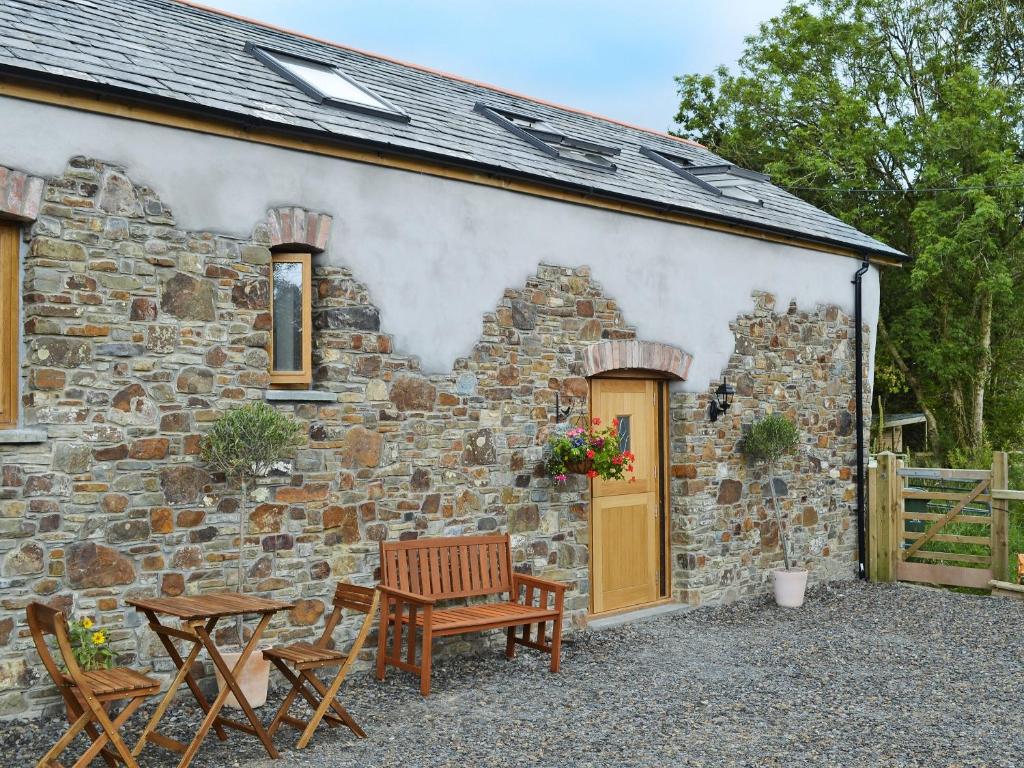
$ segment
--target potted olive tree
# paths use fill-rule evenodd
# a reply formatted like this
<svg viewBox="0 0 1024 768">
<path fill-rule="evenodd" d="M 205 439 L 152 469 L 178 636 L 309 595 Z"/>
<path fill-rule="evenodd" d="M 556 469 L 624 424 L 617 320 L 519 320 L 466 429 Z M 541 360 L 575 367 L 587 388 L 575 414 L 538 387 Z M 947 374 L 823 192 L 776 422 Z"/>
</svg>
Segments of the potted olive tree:
<svg viewBox="0 0 1024 768">
<path fill-rule="evenodd" d="M 775 486 L 775 470 L 778 462 L 781 458 L 795 449 L 799 441 L 799 434 L 795 425 L 780 414 L 771 414 L 753 424 L 744 436 L 741 447 L 744 454 L 757 464 L 763 465 L 766 469 L 782 549 L 785 568 L 772 570 L 774 593 L 776 604 L 785 607 L 798 608 L 803 604 L 808 575 L 807 569 L 792 566 L 788 531 L 785 525 Z"/>
<path fill-rule="evenodd" d="M 245 591 L 245 573 L 243 556 L 250 503 L 250 489 L 256 479 L 267 475 L 275 463 L 285 458 L 286 454 L 301 443 L 300 425 L 263 402 L 255 402 L 240 408 L 227 411 L 217 419 L 201 443 L 201 456 L 204 462 L 216 472 L 222 473 L 228 481 L 237 484 L 240 490 L 238 541 L 238 590 Z M 247 661 L 246 666 L 236 677 L 250 704 L 256 708 L 266 702 L 269 677 L 269 661 L 260 653 L 252 653 Z M 233 667 L 241 653 L 223 653 L 224 660 Z M 242 616 L 237 619 L 237 638 L 239 645 L 243 644 Z M 230 693 L 226 702 L 237 709 L 238 703 Z"/>
</svg>

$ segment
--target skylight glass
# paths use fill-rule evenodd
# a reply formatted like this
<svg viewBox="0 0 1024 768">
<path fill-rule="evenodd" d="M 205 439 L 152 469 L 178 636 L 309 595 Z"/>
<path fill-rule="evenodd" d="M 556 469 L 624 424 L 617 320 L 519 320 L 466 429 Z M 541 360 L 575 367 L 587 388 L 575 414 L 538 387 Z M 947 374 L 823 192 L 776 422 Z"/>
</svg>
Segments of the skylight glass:
<svg viewBox="0 0 1024 768">
<path fill-rule="evenodd" d="M 609 159 L 620 153 L 619 149 L 569 136 L 542 118 L 506 110 L 493 108 L 479 102 L 475 107 L 476 111 L 547 154 L 560 159 L 605 170 L 615 170 L 617 166 Z"/>
<path fill-rule="evenodd" d="M 771 180 L 769 176 L 726 163 L 700 166 L 687 158 L 642 146 L 641 153 L 680 176 L 712 194 L 763 206 L 763 201 L 758 195 L 757 185 Z"/>
<path fill-rule="evenodd" d="M 409 121 L 408 116 L 386 101 L 341 72 L 335 67 L 314 61 L 260 48 L 248 44 L 246 49 L 273 70 L 290 81 L 303 91 L 318 101 L 362 112 L 404 121 Z"/>
</svg>

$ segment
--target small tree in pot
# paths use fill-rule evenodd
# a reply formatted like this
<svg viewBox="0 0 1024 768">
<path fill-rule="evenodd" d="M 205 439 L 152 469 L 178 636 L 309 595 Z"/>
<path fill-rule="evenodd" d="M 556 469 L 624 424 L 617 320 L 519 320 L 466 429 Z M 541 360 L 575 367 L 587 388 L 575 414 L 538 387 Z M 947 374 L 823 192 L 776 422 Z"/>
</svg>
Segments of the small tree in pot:
<svg viewBox="0 0 1024 768">
<path fill-rule="evenodd" d="M 282 460 L 291 450 L 301 444 L 300 425 L 264 403 L 256 402 L 240 408 L 227 411 L 217 419 L 201 444 L 201 459 L 215 471 L 223 474 L 228 481 L 237 483 L 240 489 L 238 543 L 238 590 L 244 592 L 245 574 L 243 557 L 250 503 L 250 489 L 256 479 L 267 475 L 275 463 Z M 245 670 L 237 677 L 250 703 L 255 707 L 265 703 L 269 676 L 269 664 L 261 654 L 255 653 L 249 657 Z M 242 616 L 238 616 L 236 625 L 239 645 L 243 644 Z M 224 654 L 225 660 L 232 666 L 240 654 Z M 229 695 L 228 704 L 238 706 L 233 695 Z"/>
<path fill-rule="evenodd" d="M 779 460 L 794 450 L 799 442 L 799 433 L 795 425 L 780 414 L 771 414 L 753 424 L 742 439 L 741 448 L 744 454 L 756 463 L 764 465 L 767 471 L 773 506 L 782 547 L 785 569 L 776 569 L 773 573 L 775 600 L 782 607 L 800 607 L 803 602 L 807 579 L 807 569 L 792 567 L 788 533 L 785 526 L 775 484 L 775 471 Z"/>
</svg>

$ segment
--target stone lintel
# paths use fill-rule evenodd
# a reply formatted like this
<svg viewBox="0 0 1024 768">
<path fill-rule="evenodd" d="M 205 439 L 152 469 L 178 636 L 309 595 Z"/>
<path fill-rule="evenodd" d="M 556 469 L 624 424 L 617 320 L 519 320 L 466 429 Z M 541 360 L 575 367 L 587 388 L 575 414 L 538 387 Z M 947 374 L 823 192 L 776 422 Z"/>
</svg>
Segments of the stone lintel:
<svg viewBox="0 0 1024 768">
<path fill-rule="evenodd" d="M 260 232 L 257 228 L 257 234 L 264 234 L 269 241 L 269 248 L 276 249 L 294 248 L 305 251 L 320 252 L 326 249 L 332 225 L 332 218 L 329 214 L 312 212 L 300 207 L 289 206 L 270 209 L 263 224 L 266 232 Z"/>
<path fill-rule="evenodd" d="M 584 375 L 590 377 L 609 371 L 634 369 L 661 372 L 676 380 L 686 380 L 693 356 L 676 347 L 661 343 L 626 339 L 624 340 L 607 340 L 590 345 L 583 350 Z"/>
<path fill-rule="evenodd" d="M 12 218 L 22 221 L 34 221 L 38 216 L 45 182 L 42 178 L 31 176 L 23 172 L 0 166 L 0 217 Z"/>
</svg>

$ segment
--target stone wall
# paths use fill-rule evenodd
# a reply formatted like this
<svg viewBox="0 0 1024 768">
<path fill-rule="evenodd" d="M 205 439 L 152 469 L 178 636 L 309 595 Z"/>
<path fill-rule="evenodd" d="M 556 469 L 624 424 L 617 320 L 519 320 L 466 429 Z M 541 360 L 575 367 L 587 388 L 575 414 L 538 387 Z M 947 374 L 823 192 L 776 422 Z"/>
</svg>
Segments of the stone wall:
<svg viewBox="0 0 1024 768">
<path fill-rule="evenodd" d="M 23 422 L 48 434 L 44 443 L 0 446 L 0 716 L 17 715 L 53 702 L 23 624 L 25 604 L 39 599 L 101 620 L 127 662 L 169 670 L 154 637 L 122 600 L 132 595 L 170 595 L 237 587 L 237 494 L 202 468 L 197 455 L 203 430 L 223 409 L 267 396 L 269 246 L 296 239 L 280 232 L 281 217 L 258 223 L 247 241 L 177 229 L 172 214 L 153 191 L 133 184 L 122 169 L 79 156 L 46 185 L 37 220 L 27 228 L 24 267 Z M 483 320 L 477 344 L 447 375 L 424 375 L 414 359 L 397 354 L 365 287 L 347 270 L 314 256 L 314 388 L 321 399 L 272 401 L 302 423 L 306 438 L 289 469 L 260 483 L 243 552 L 247 588 L 298 601 L 296 609 L 276 618 L 266 636 L 271 640 L 307 637 L 318 633 L 335 579 L 374 582 L 379 540 L 505 530 L 513 533 L 515 567 L 568 583 L 567 610 L 578 625 L 588 609 L 588 488 L 581 477 L 555 488 L 540 468 L 557 392 L 586 408 L 585 349 L 596 341 L 635 337 L 614 300 L 580 267 L 542 265 L 525 285 L 510 287 Z M 726 373 L 739 389 L 734 410 L 713 426 L 705 416 L 709 396 L 674 392 L 671 399 L 672 559 L 673 594 L 694 605 L 764 592 L 769 568 L 779 560 L 778 533 L 763 502 L 762 478 L 743 463 L 735 449 L 742 423 L 773 407 L 797 417 L 808 445 L 783 469 L 784 493 L 800 559 L 820 578 L 852 576 L 855 541 L 850 470 L 853 457 L 850 319 L 833 307 L 775 314 L 772 296 L 757 295 L 751 313 L 735 320 L 736 349 Z M 309 213 L 319 247 L 326 246 L 323 217 Z M 453 640 L 442 652 L 462 652 L 472 637 Z"/>
</svg>

